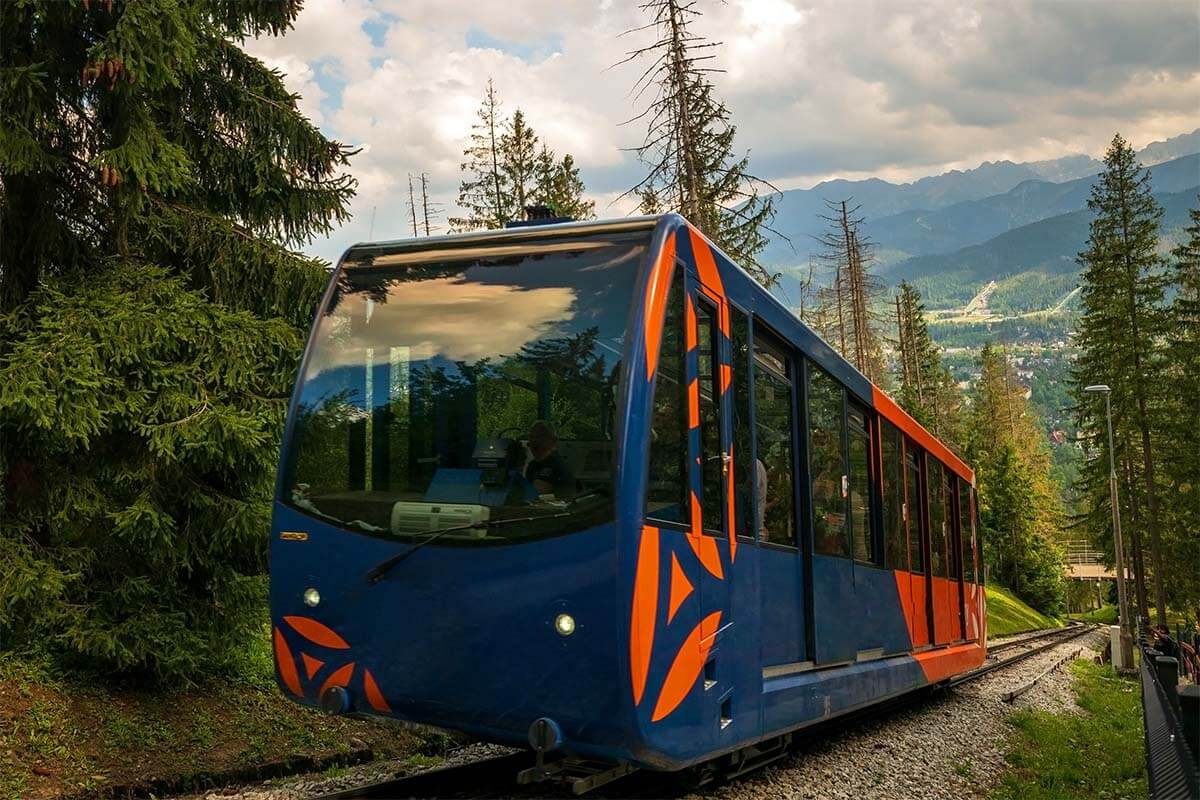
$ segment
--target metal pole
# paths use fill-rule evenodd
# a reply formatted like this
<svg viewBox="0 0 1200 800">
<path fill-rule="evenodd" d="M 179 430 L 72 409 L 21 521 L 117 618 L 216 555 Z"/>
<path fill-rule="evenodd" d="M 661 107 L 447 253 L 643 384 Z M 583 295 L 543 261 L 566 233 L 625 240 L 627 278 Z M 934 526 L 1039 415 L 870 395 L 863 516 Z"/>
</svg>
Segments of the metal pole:
<svg viewBox="0 0 1200 800">
<path fill-rule="evenodd" d="M 1127 669 L 1132 669 L 1133 663 L 1129 610 L 1127 600 L 1124 551 L 1119 512 L 1114 442 L 1111 414 L 1110 391 L 1104 391 L 1109 445 L 1110 475 L 1110 494 L 1112 510 L 1118 591 L 1120 636 L 1123 661 Z"/>
</svg>

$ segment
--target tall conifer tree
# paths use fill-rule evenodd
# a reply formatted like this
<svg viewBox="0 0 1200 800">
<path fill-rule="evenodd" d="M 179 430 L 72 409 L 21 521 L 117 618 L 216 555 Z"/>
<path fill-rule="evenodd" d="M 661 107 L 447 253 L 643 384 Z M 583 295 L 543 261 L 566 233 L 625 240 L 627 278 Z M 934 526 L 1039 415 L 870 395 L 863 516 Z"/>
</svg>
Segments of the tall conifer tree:
<svg viewBox="0 0 1200 800">
<path fill-rule="evenodd" d="M 925 309 L 918 289 L 903 281 L 896 299 L 899 360 L 898 384 L 896 398 L 898 403 L 919 422 L 959 453 L 963 452 L 965 435 L 965 411 L 962 394 L 942 360 L 940 350 L 929 333 L 925 317 Z"/>
<path fill-rule="evenodd" d="M 503 167 L 501 141 L 504 125 L 500 112 L 501 102 L 495 90 L 493 82 L 489 79 L 483 100 L 477 114 L 477 121 L 473 124 L 461 169 L 465 175 L 459 188 L 458 204 L 465 212 L 465 216 L 449 219 L 451 231 L 500 228 L 514 218 L 514 205 L 508 180 Z"/>
<path fill-rule="evenodd" d="M 1137 453 L 1116 453 L 1118 463 L 1128 456 L 1144 495 L 1144 515 L 1129 515 L 1124 519 L 1149 534 L 1152 568 L 1158 622 L 1166 623 L 1165 569 L 1161 543 L 1162 512 L 1152 408 L 1161 389 L 1159 339 L 1163 333 L 1164 268 L 1157 251 L 1162 210 L 1152 196 L 1149 172 L 1143 170 L 1129 144 L 1119 134 L 1114 137 L 1105 157 L 1105 168 L 1094 185 L 1088 205 L 1093 215 L 1086 249 L 1077 256 L 1083 270 L 1082 313 L 1076 338 L 1081 353 L 1072 371 L 1072 385 L 1080 428 L 1101 456 L 1090 460 L 1081 471 L 1081 493 L 1090 498 L 1088 520 L 1093 530 L 1107 532 L 1110 518 L 1107 446 L 1104 397 L 1083 391 L 1087 385 L 1103 383 L 1111 387 L 1111 403 L 1118 444 L 1127 440 Z"/>
<path fill-rule="evenodd" d="M 324 233 L 343 219 L 355 184 L 345 172 L 348 149 L 324 137 L 300 114 L 280 75 L 238 47 L 244 37 L 285 32 L 299 13 L 300 2 L 47 2 L 0 3 L 0 468 L 3 472 L 0 524 L 0 648 L 34 640 L 102 668 L 187 678 L 224 664 L 249 630 L 261 630 L 270 504 L 280 430 L 303 339 L 327 274 L 323 265 L 281 245 Z"/>
<path fill-rule="evenodd" d="M 637 95 L 652 87 L 655 97 L 639 118 L 647 119 L 648 133 L 637 153 L 649 168 L 646 178 L 629 192 L 639 197 L 645 210 L 647 197 L 654 197 L 655 207 L 679 212 L 764 285 L 773 285 L 778 278 L 760 265 L 757 258 L 768 242 L 765 230 L 774 216 L 773 197 L 760 195 L 760 187 L 775 190 L 749 172 L 749 155 L 738 155 L 734 148 L 735 128 L 728 108 L 717 98 L 708 74 L 717 70 L 706 66 L 716 45 L 691 31 L 690 22 L 700 14 L 692 0 L 647 0 L 640 7 L 648 13 L 657 38 L 653 44 L 631 52 L 626 60 L 647 59 L 651 65 L 635 85 Z"/>
<path fill-rule="evenodd" d="M 538 137 L 528 125 L 523 112 L 518 108 L 504 124 L 504 131 L 500 140 L 500 165 L 507 188 L 511 195 L 512 213 L 517 218 L 521 218 L 526 207 L 542 201 L 538 196 Z"/>
</svg>

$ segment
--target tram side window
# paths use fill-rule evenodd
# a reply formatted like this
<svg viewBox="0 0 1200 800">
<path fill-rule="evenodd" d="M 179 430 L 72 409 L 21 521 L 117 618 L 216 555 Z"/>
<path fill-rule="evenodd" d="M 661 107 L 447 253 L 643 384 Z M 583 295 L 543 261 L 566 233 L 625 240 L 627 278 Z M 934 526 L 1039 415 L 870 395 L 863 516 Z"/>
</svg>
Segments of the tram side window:
<svg viewBox="0 0 1200 800">
<path fill-rule="evenodd" d="M 909 570 L 915 573 L 923 573 L 925 568 L 924 564 L 921 540 L 920 472 L 917 451 L 905 444 L 905 468 L 906 480 L 904 518 L 909 549 Z"/>
<path fill-rule="evenodd" d="M 926 462 L 926 484 L 928 492 L 927 501 L 930 525 L 930 552 L 932 576 L 946 577 L 946 565 L 944 557 L 946 534 L 946 521 L 943 496 L 944 486 L 941 463 L 927 453 Z"/>
<path fill-rule="evenodd" d="M 685 525 L 688 520 L 687 426 L 684 375 L 684 295 L 682 270 L 677 266 L 672 277 L 665 313 L 652 406 L 649 464 L 646 503 L 646 517 Z"/>
<path fill-rule="evenodd" d="M 701 513 L 703 530 L 716 532 L 722 529 L 723 488 L 719 396 L 716 384 L 716 372 L 719 362 L 716 310 L 707 302 L 700 298 L 696 307 L 698 386 L 701 442 L 702 496 Z"/>
<path fill-rule="evenodd" d="M 789 361 L 782 347 L 771 342 L 766 333 L 756 329 L 755 344 L 755 383 L 757 460 L 755 470 L 757 512 L 762 541 L 796 547 L 793 469 L 793 395 Z"/>
<path fill-rule="evenodd" d="M 848 478 L 843 448 L 844 419 L 843 414 L 844 389 L 829 375 L 814 366 L 809 369 L 808 404 L 810 443 L 810 467 L 814 530 L 814 548 L 817 553 L 849 557 L 851 553 L 846 533 L 846 493 Z"/>
<path fill-rule="evenodd" d="M 853 555 L 856 560 L 866 562 L 875 562 L 870 519 L 870 442 L 865 411 L 852 405 L 848 412 L 849 451 L 848 491 L 849 517 Z"/>
<path fill-rule="evenodd" d="M 733 524 L 736 535 L 754 537 L 755 529 L 751 515 L 755 506 L 751 478 L 751 444 L 749 322 L 747 315 L 731 305 L 729 310 L 731 327 L 733 422 L 732 438 L 735 491 L 735 506 L 732 511 L 734 519 Z"/>
<path fill-rule="evenodd" d="M 881 424 L 882 444 L 882 484 L 885 566 L 891 569 L 906 569 L 908 565 L 903 514 L 904 490 L 901 455 L 902 450 L 900 430 L 884 420 Z"/>
<path fill-rule="evenodd" d="M 946 538 L 946 558 L 949 578 L 956 579 L 960 578 L 960 554 L 961 530 L 956 523 L 955 516 L 956 477 L 949 469 L 945 469 L 945 484 Z"/>
<path fill-rule="evenodd" d="M 963 561 L 963 573 L 966 580 L 972 583 L 976 583 L 974 554 L 975 548 L 975 538 L 971 520 L 970 505 L 970 484 L 959 478 L 958 483 L 959 513 Z"/>
</svg>

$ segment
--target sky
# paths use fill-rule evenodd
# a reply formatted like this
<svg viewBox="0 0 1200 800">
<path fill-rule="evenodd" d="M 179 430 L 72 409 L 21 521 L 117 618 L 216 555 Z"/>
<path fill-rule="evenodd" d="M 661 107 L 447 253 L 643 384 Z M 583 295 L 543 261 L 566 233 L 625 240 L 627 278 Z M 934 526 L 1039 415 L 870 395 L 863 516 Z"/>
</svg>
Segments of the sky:
<svg viewBox="0 0 1200 800">
<path fill-rule="evenodd" d="M 1136 147 L 1200 128 L 1200 3 L 1159 0 L 924 2 L 849 0 L 695 0 L 703 14 L 693 29 L 715 41 L 712 78 L 737 127 L 736 148 L 750 152 L 752 171 L 781 188 L 807 188 L 827 178 L 877 176 L 897 183 L 994 160 L 1032 161 L 1079 153 L 1099 156 L 1117 130 Z M 407 176 L 426 173 L 443 221 L 455 208 L 462 153 L 489 77 L 494 80 L 506 115 L 520 107 L 539 137 L 560 154 L 573 153 L 600 217 L 627 215 L 634 204 L 620 196 L 645 175 L 632 151 L 645 137 L 644 123 L 634 119 L 645 105 L 631 90 L 647 63 L 619 64 L 628 52 L 649 42 L 654 31 L 624 33 L 649 21 L 637 0 L 309 0 L 287 35 L 246 41 L 246 50 L 282 72 L 302 111 L 330 137 L 362 150 L 351 162 L 358 185 L 352 219 L 327 238 L 297 244 L 298 249 L 333 261 L 353 242 L 410 236 Z"/>
</svg>

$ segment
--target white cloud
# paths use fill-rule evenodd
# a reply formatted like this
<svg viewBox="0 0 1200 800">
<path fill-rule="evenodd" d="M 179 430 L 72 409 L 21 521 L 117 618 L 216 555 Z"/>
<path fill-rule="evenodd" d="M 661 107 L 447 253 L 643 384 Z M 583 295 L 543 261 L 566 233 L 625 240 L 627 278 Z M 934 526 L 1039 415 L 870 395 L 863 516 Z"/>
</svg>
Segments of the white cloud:
<svg viewBox="0 0 1200 800">
<path fill-rule="evenodd" d="M 715 53 L 713 77 L 738 126 L 737 147 L 751 150 L 754 171 L 784 187 L 810 184 L 821 177 L 874 175 L 901 180 L 998 158 L 1042 159 L 1079 151 L 1097 153 L 1119 128 L 1136 146 L 1200 126 L 1200 22 L 1191 2 L 958 2 L 939 0 L 918 5 L 872 0 L 730 0 L 700 0 L 696 30 L 723 44 Z M 619 34 L 647 21 L 635 2 L 525 0 L 502 3 L 456 0 L 309 0 L 290 34 L 246 43 L 249 50 L 288 74 L 288 88 L 303 94 L 302 108 L 333 137 L 365 149 L 352 162 L 360 184 L 352 222 L 310 250 L 328 258 L 368 235 L 373 208 L 375 238 L 406 236 L 407 174 L 428 172 L 437 202 L 450 209 L 456 196 L 462 150 L 488 78 L 493 78 L 507 111 L 522 107 L 535 130 L 557 151 L 574 154 L 603 214 L 632 211 L 628 200 L 610 204 L 642 174 L 628 148 L 641 143 L 642 123 L 619 124 L 638 113 L 629 90 L 645 65 L 613 66 L 630 50 L 648 42 L 652 33 Z"/>
</svg>

